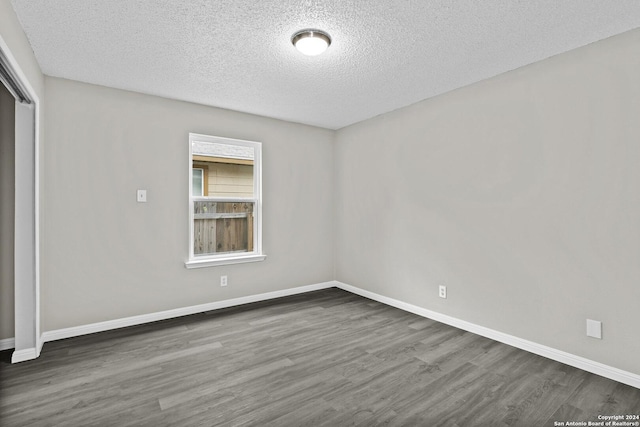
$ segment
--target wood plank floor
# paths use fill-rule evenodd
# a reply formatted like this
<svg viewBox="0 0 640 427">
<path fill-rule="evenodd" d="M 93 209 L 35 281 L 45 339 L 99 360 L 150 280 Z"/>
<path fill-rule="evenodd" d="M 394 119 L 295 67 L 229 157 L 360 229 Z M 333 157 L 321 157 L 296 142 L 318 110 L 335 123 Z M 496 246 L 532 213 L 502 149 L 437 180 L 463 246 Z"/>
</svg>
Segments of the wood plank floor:
<svg viewBox="0 0 640 427">
<path fill-rule="evenodd" d="M 640 390 L 337 289 L 316 292 L 150 324 L 47 343 L 39 360 L 13 365 L 8 363 L 10 352 L 3 352 L 0 364 L 0 426 L 352 426 L 553 426 L 555 421 L 598 421 L 597 415 L 640 414 Z"/>
</svg>

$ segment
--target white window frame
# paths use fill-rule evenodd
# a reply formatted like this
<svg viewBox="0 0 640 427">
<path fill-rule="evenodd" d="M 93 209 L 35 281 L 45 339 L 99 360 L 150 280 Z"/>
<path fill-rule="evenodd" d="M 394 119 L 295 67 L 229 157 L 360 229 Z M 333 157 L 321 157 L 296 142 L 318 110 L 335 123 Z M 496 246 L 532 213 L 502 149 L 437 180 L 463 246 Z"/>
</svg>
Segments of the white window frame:
<svg viewBox="0 0 640 427">
<path fill-rule="evenodd" d="M 189 173 L 189 239 L 188 260 L 184 262 L 186 269 L 262 261 L 267 257 L 262 251 L 262 181 L 261 150 L 262 146 L 260 142 L 241 140 L 193 133 L 189 133 L 189 163 L 188 167 Z M 252 198 L 240 197 L 235 198 L 205 197 L 193 197 L 193 142 L 206 142 L 223 144 L 240 147 L 250 147 L 254 149 L 253 170 L 253 188 L 254 192 Z M 213 200 L 221 202 L 249 202 L 254 203 L 253 222 L 253 251 L 247 252 L 227 253 L 195 256 L 194 251 L 194 202 L 201 200 Z"/>
</svg>

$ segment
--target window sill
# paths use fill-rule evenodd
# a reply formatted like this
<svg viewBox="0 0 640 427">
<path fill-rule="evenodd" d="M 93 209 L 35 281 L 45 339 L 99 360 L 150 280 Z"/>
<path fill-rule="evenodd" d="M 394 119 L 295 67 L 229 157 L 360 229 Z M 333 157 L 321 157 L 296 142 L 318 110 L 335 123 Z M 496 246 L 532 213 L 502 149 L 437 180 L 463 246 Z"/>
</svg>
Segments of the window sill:
<svg viewBox="0 0 640 427">
<path fill-rule="evenodd" d="M 191 259 L 185 262 L 185 267 L 188 269 L 200 268 L 217 266 L 235 264 L 243 263 L 256 262 L 263 261 L 267 256 L 263 254 L 250 254 L 252 255 L 239 256 L 223 258 L 213 258 L 195 259 Z"/>
</svg>

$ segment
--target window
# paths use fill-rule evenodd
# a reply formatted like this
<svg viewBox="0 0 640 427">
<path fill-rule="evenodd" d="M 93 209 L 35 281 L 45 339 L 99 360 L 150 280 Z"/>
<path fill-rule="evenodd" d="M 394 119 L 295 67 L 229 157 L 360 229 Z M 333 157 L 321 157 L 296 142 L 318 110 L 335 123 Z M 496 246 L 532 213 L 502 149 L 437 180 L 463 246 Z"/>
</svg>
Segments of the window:
<svg viewBox="0 0 640 427">
<path fill-rule="evenodd" d="M 261 237 L 261 144 L 257 142 L 238 140 L 190 133 L 189 138 L 190 155 L 189 160 L 189 223 L 190 227 L 189 258 L 185 264 L 187 268 L 193 268 L 256 261 L 262 261 L 266 256 L 262 254 Z"/>
<path fill-rule="evenodd" d="M 195 197 L 199 197 L 204 196 L 204 186 L 205 188 L 204 179 L 204 170 L 201 168 L 197 168 L 193 167 L 192 170 L 192 195 Z"/>
</svg>

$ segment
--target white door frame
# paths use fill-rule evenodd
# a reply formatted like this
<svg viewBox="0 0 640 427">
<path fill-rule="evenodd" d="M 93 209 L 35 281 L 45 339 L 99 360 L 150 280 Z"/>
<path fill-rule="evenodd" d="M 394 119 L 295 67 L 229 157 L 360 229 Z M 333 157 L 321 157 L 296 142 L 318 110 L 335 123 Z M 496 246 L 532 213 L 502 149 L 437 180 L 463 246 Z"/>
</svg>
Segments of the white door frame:
<svg viewBox="0 0 640 427">
<path fill-rule="evenodd" d="M 42 345 L 40 330 L 40 268 L 39 245 L 40 241 L 39 182 L 40 170 L 39 166 L 40 140 L 40 100 L 2 37 L 0 35 L 0 53 L 3 64 L 14 84 L 18 86 L 28 100 L 22 102 L 16 98 L 15 115 L 15 226 L 14 248 L 15 340 L 15 347 L 12 357 L 12 363 L 34 359 L 39 356 Z"/>
</svg>

